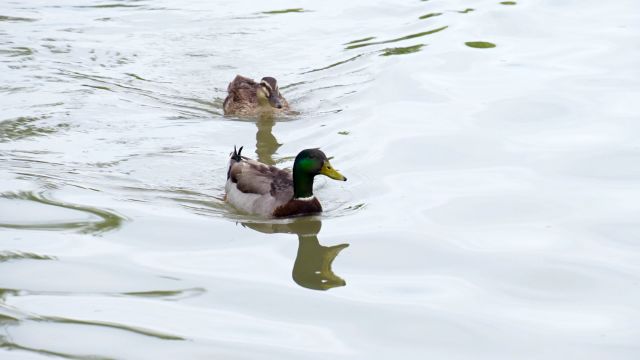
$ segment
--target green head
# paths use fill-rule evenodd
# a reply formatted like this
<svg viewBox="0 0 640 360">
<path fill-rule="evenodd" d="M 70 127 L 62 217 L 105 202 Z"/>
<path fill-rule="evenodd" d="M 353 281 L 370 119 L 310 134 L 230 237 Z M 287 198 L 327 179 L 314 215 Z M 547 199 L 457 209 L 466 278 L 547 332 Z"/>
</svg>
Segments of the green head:
<svg viewBox="0 0 640 360">
<path fill-rule="evenodd" d="M 294 198 L 304 198 L 313 196 L 312 190 L 314 177 L 319 174 L 322 174 L 336 180 L 346 181 L 348 179 L 334 169 L 324 153 L 318 149 L 305 149 L 298 154 L 295 159 L 293 169 L 294 191 Z"/>
</svg>

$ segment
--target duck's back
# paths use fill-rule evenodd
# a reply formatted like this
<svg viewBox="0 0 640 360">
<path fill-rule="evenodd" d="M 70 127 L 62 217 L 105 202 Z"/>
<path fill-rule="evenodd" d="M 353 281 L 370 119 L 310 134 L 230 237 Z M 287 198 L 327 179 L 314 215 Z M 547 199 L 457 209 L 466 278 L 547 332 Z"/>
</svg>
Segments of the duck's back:
<svg viewBox="0 0 640 360">
<path fill-rule="evenodd" d="M 238 75 L 228 84 L 228 94 L 224 101 L 223 105 L 224 113 L 227 114 L 240 114 L 253 112 L 258 102 L 257 97 L 256 89 L 258 85 L 254 80 Z"/>
<path fill-rule="evenodd" d="M 293 186 L 292 175 L 290 171 L 284 170 L 242 157 L 240 162 L 232 158 L 230 162 L 227 182 L 225 187 L 228 201 L 238 208 L 246 212 L 268 216 L 272 216 L 275 209 L 290 201 L 293 197 Z"/>
</svg>

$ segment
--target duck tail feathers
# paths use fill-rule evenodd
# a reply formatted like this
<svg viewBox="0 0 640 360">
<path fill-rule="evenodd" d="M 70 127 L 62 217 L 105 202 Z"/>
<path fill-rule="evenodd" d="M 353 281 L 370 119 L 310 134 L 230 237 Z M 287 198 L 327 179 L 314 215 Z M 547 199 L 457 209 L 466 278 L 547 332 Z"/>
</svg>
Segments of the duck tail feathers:
<svg viewBox="0 0 640 360">
<path fill-rule="evenodd" d="M 236 150 L 236 146 L 234 144 L 234 150 L 232 156 L 231 154 L 231 159 L 235 160 L 236 161 L 241 161 L 242 159 L 241 152 L 243 148 L 243 146 Z"/>
</svg>

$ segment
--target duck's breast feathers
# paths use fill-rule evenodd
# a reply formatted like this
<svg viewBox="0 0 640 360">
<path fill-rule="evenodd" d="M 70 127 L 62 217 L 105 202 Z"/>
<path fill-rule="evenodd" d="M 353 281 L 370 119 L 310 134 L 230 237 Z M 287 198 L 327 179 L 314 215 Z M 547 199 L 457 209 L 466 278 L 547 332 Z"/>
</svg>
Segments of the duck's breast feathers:
<svg viewBox="0 0 640 360">
<path fill-rule="evenodd" d="M 291 199 L 293 195 L 293 184 L 291 172 L 251 160 L 243 157 L 242 160 L 238 161 L 233 159 L 230 160 L 229 177 L 230 181 L 235 184 L 236 188 L 242 192 L 263 195 L 268 194 L 275 198 Z"/>
<path fill-rule="evenodd" d="M 306 200 L 298 199 L 293 199 L 275 208 L 272 215 L 276 217 L 285 217 L 299 215 L 303 215 L 314 214 L 322 212 L 322 207 L 316 196 L 311 199 Z"/>
</svg>

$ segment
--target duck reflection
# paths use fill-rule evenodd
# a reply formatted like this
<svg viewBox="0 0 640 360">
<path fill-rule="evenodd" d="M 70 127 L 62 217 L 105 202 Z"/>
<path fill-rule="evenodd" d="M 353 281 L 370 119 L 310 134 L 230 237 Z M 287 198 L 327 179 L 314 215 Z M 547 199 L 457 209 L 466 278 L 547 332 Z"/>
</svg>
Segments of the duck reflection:
<svg viewBox="0 0 640 360">
<path fill-rule="evenodd" d="M 258 130 L 256 134 L 256 152 L 258 161 L 270 165 L 274 165 L 275 163 L 273 156 L 282 144 L 279 143 L 273 134 L 272 131 L 275 124 L 275 118 L 273 113 L 261 113 L 256 123 Z"/>
<path fill-rule="evenodd" d="M 331 266 L 337 255 L 349 244 L 342 244 L 331 246 L 324 246 L 320 244 L 317 236 L 321 230 L 322 222 L 317 219 L 307 217 L 295 219 L 289 223 L 243 223 L 244 226 L 263 233 L 283 233 L 296 234 L 298 238 L 298 249 L 292 272 L 293 280 L 299 285 L 306 288 L 317 290 L 327 290 L 332 288 L 346 285 L 345 281 L 334 273 Z M 258 161 L 270 165 L 276 164 L 273 157 L 281 145 L 273 134 L 273 128 L 276 123 L 274 113 L 261 113 L 256 123 L 257 128 L 256 139 L 256 152 Z"/>
<path fill-rule="evenodd" d="M 335 259 L 342 249 L 348 247 L 348 244 L 342 244 L 331 246 L 324 246 L 320 244 L 317 236 L 321 229 L 322 224 L 320 220 L 311 218 L 299 218 L 290 223 L 283 224 L 279 223 L 244 223 L 242 225 L 263 233 L 289 233 L 296 234 L 298 238 L 298 249 L 292 272 L 293 280 L 299 285 L 306 288 L 317 290 L 327 290 L 332 288 L 346 285 L 345 280 L 335 274 L 332 269 L 332 264 Z"/>
</svg>

